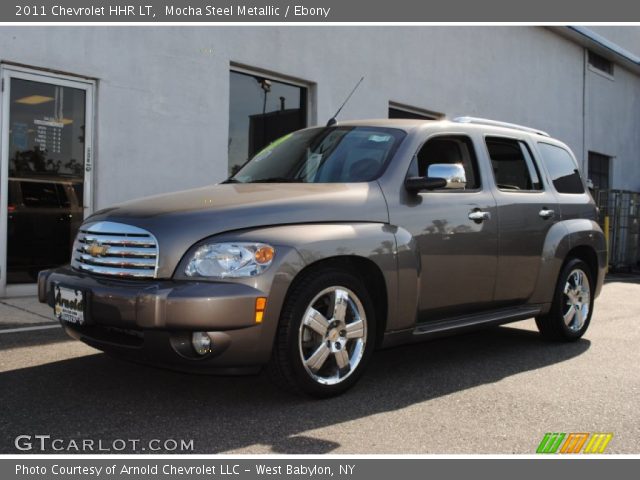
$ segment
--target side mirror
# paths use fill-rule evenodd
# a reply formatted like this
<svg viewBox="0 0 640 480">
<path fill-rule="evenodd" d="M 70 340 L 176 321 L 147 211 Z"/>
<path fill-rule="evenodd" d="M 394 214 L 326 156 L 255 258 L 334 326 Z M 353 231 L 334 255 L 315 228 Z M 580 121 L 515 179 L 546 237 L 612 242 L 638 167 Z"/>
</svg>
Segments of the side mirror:
<svg viewBox="0 0 640 480">
<path fill-rule="evenodd" d="M 427 178 L 443 178 L 446 182 L 445 189 L 464 189 L 467 183 L 465 171 L 462 164 L 433 164 L 429 166 L 427 173 Z"/>
<path fill-rule="evenodd" d="M 428 167 L 427 177 L 410 177 L 405 180 L 405 188 L 409 191 L 415 193 L 426 190 L 443 189 L 464 189 L 466 185 L 466 175 L 464 169 L 461 164 L 433 164 Z"/>
</svg>

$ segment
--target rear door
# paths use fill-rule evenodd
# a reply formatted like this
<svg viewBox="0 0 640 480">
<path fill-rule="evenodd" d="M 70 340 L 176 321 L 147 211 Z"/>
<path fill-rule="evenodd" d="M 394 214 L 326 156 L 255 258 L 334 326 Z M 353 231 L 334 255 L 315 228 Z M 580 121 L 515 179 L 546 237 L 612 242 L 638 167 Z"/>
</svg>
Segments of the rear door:
<svg viewBox="0 0 640 480">
<path fill-rule="evenodd" d="M 546 183 L 527 137 L 512 137 L 488 135 L 483 140 L 493 169 L 494 195 L 497 203 L 498 239 L 498 258 L 494 300 L 497 306 L 507 306 L 525 303 L 532 294 L 539 274 L 543 247 L 548 231 L 559 219 L 555 195 Z"/>
<path fill-rule="evenodd" d="M 568 149 L 563 146 L 544 142 L 537 142 L 537 147 L 543 164 L 548 172 L 553 186 L 557 193 L 558 205 L 558 213 L 562 220 L 577 218 L 585 218 L 597 220 L 596 209 L 580 175 L 578 165 L 575 159 Z"/>
</svg>

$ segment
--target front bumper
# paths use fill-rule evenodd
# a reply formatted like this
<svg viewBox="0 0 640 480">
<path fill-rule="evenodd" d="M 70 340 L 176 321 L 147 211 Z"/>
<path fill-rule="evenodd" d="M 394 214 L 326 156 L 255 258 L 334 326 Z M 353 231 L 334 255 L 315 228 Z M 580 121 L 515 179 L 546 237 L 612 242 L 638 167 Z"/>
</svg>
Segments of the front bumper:
<svg viewBox="0 0 640 480">
<path fill-rule="evenodd" d="M 122 280 L 92 276 L 73 270 L 69 266 L 39 273 L 38 294 L 41 302 L 54 306 L 53 289 L 55 284 L 84 291 L 85 297 L 85 323 L 80 326 L 61 322 L 68 334 L 98 349 L 132 360 L 180 370 L 197 371 L 205 373 L 223 372 L 238 373 L 254 371 L 269 360 L 279 309 L 277 298 L 272 302 L 268 300 L 262 323 L 256 323 L 255 316 L 256 297 L 268 297 L 268 292 L 240 283 L 157 280 L 146 281 Z M 212 340 L 211 354 L 198 356 L 191 346 L 190 340 L 192 331 L 207 331 Z"/>
</svg>

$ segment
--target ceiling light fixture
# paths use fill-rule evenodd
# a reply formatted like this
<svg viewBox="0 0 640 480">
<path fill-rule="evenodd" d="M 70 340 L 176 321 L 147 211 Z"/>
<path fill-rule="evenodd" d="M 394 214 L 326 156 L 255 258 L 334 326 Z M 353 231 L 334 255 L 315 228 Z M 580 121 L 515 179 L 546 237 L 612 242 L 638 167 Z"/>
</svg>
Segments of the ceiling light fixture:
<svg viewBox="0 0 640 480">
<path fill-rule="evenodd" d="M 15 102 L 17 103 L 29 105 L 35 105 L 49 102 L 54 100 L 54 98 L 46 96 L 38 95 L 33 95 L 25 97 L 16 100 Z"/>
</svg>

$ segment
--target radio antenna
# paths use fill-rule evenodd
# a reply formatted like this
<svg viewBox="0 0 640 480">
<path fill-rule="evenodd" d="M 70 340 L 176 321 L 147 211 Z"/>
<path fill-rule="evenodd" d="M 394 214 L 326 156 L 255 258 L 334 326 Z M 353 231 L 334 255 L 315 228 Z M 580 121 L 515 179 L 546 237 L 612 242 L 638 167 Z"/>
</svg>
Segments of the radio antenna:
<svg viewBox="0 0 640 480">
<path fill-rule="evenodd" d="M 332 118 L 328 121 L 326 126 L 329 127 L 335 125 L 337 122 L 336 118 L 347 103 L 351 97 L 360 85 L 364 79 L 364 75 L 361 78 L 355 86 L 344 102 L 337 111 Z"/>
</svg>

